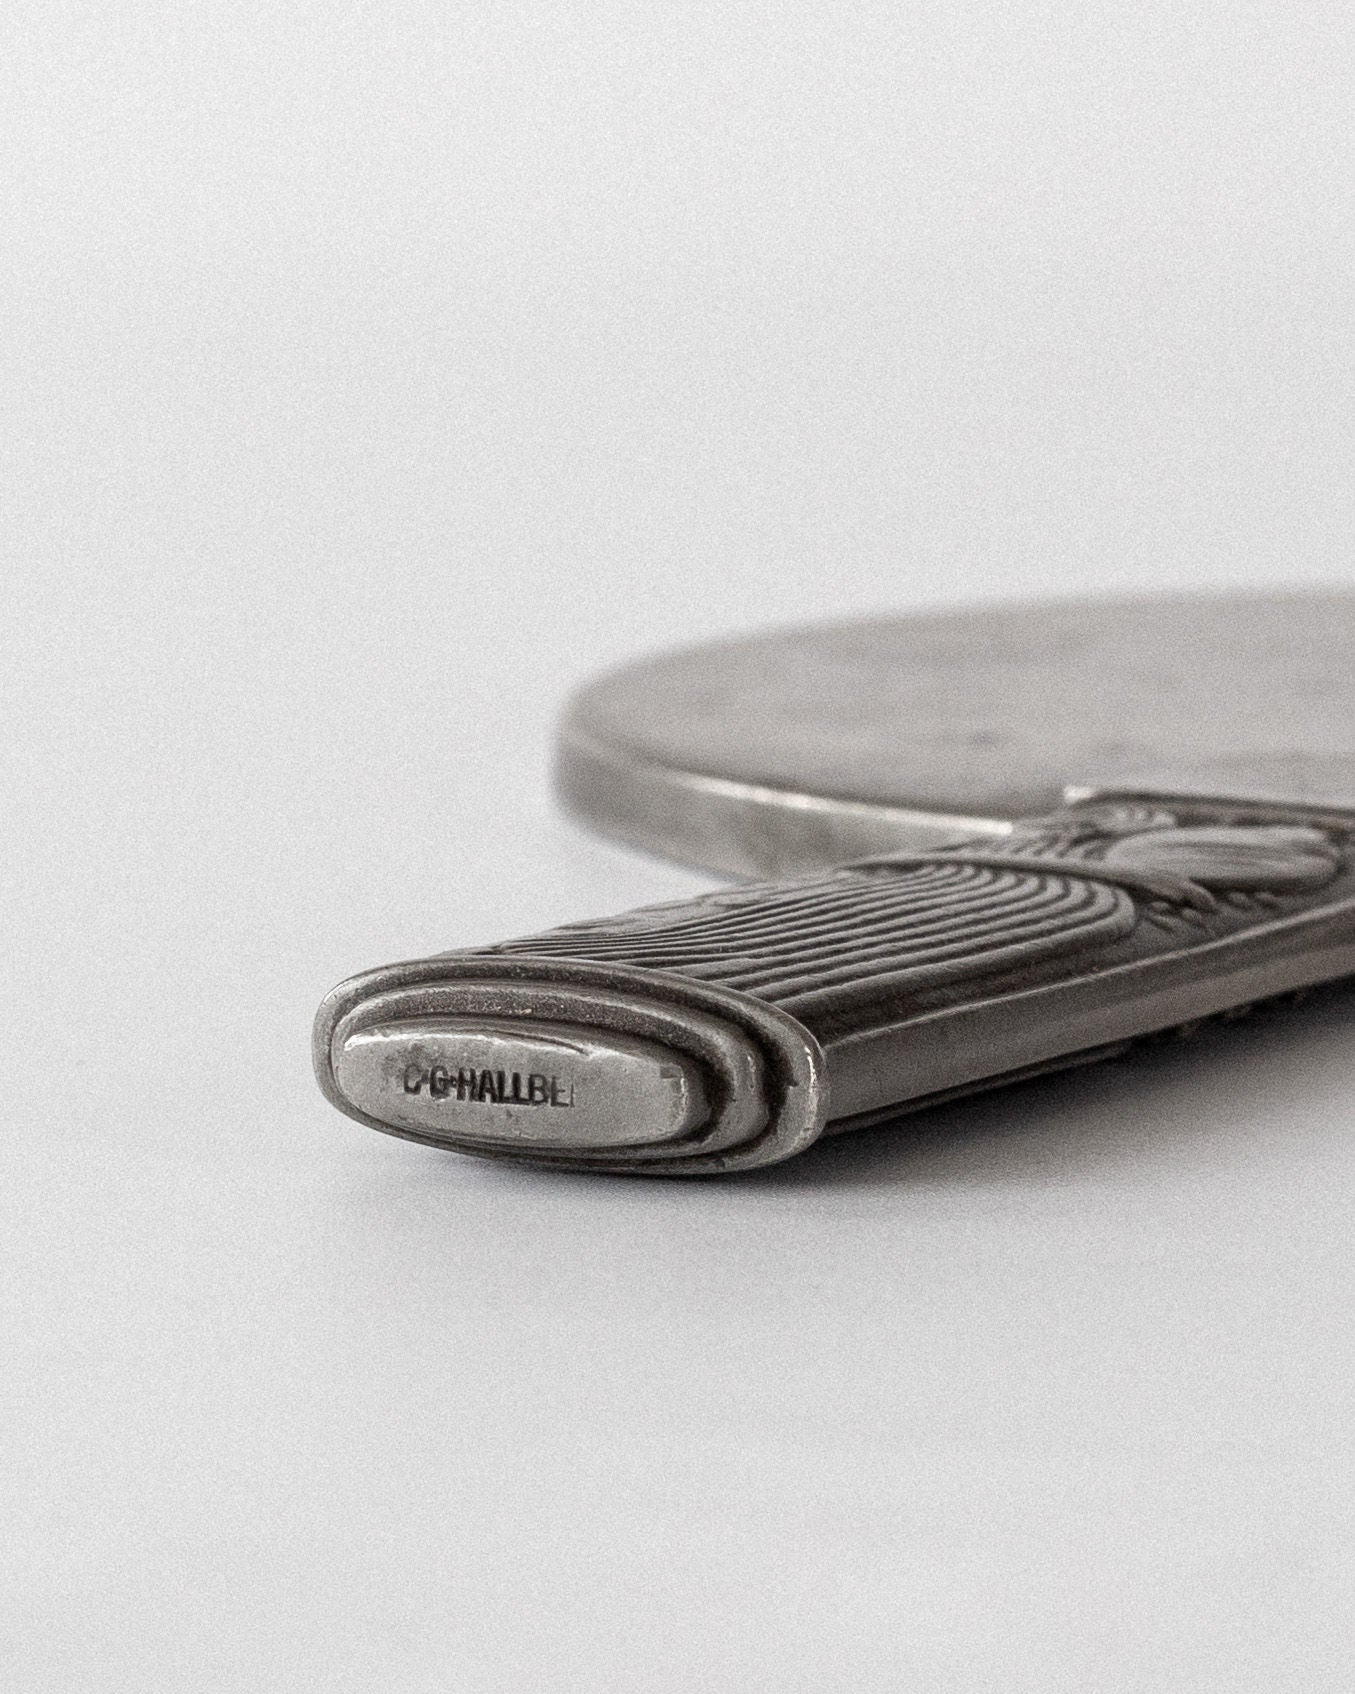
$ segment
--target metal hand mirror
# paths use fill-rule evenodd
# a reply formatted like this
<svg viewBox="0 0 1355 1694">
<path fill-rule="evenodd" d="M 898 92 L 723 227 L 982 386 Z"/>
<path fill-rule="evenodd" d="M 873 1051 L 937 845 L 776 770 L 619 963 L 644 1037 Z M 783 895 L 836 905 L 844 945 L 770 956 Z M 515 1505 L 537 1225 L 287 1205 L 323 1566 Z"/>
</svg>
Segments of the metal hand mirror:
<svg viewBox="0 0 1355 1694">
<path fill-rule="evenodd" d="M 557 767 L 561 798 L 581 818 L 636 845 L 754 880 L 694 899 L 363 973 L 327 995 L 316 1020 L 314 1056 L 321 1087 L 338 1108 L 372 1127 L 444 1148 L 553 1166 L 662 1174 L 714 1174 L 786 1159 L 825 1133 L 855 1128 L 962 1093 L 1123 1051 L 1135 1039 L 1355 971 L 1355 596 L 1314 594 L 1013 607 L 797 629 L 675 653 L 606 676 L 579 694 L 560 730 Z"/>
</svg>

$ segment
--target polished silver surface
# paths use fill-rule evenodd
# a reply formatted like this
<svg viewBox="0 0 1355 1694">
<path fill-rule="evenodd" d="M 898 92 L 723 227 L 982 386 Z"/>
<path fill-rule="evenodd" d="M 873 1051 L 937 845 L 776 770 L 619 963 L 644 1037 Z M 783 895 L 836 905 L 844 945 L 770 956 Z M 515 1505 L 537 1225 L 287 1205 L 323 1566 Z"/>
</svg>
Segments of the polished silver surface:
<svg viewBox="0 0 1355 1694">
<path fill-rule="evenodd" d="M 998 606 L 779 630 L 649 658 L 600 678 L 578 693 L 561 724 L 556 785 L 564 804 L 589 825 L 644 849 L 738 876 L 786 875 L 893 847 L 930 846 L 1061 805 L 1067 790 L 1148 787 L 1355 805 L 1355 595 L 1328 592 Z"/>
<path fill-rule="evenodd" d="M 632 1036 L 542 1020 L 429 1017 L 388 1021 L 350 1028 L 334 1055 L 334 1078 L 344 1097 L 364 1112 L 429 1137 L 513 1148 L 570 1150 L 668 1142 L 700 1127 L 710 1115 L 699 1067 L 670 1048 Z"/>
<path fill-rule="evenodd" d="M 396 1136 L 471 1153 L 577 1168 L 665 1173 L 735 1170 L 792 1156 L 820 1134 L 827 1110 L 824 1059 L 818 1043 L 799 1021 L 779 1007 L 688 976 L 633 968 L 620 961 L 522 959 L 471 950 L 385 966 L 340 983 L 322 1002 L 313 1029 L 313 1062 L 321 1089 L 349 1117 Z M 423 1121 L 390 1099 L 397 1072 L 383 1083 L 381 1060 L 359 1061 L 356 1080 L 344 1060 L 355 1035 L 399 1025 L 419 1036 L 418 1030 L 493 1026 L 500 1050 L 544 1055 L 541 1032 L 598 1053 L 593 1079 L 618 1078 L 624 1100 L 594 1100 L 591 1113 L 605 1133 L 591 1140 L 582 1126 L 565 1145 L 553 1146 L 492 1133 L 503 1117 L 464 1110 Z M 680 1113 L 671 1095 L 662 1091 L 656 1117 L 645 1116 L 640 1097 L 661 1087 L 656 1073 L 637 1081 L 645 1065 L 678 1070 L 689 1106 Z"/>
<path fill-rule="evenodd" d="M 365 974 L 327 996 L 315 1026 L 315 1066 L 323 1089 L 347 1114 L 398 1136 L 554 1166 L 661 1174 L 718 1174 L 787 1159 L 824 1133 L 857 1127 L 966 1092 L 1124 1051 L 1131 1043 L 1355 971 L 1355 599 L 1328 595 L 1012 609 L 784 633 L 654 660 L 598 682 L 577 698 L 562 730 L 558 779 L 568 803 L 613 834 L 729 870 L 796 874 Z"/>
</svg>

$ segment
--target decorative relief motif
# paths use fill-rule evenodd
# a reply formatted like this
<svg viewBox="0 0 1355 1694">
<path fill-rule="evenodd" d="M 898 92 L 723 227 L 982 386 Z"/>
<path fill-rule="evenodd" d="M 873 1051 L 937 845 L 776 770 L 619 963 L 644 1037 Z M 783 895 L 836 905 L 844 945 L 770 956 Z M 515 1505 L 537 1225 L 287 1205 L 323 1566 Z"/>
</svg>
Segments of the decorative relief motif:
<svg viewBox="0 0 1355 1694">
<path fill-rule="evenodd" d="M 883 856 L 789 883 L 745 886 L 563 928 L 484 950 L 496 954 L 610 961 L 706 980 L 776 1003 L 798 1016 L 884 994 L 907 993 L 1110 947 L 1148 922 L 1163 936 L 1198 941 L 1324 886 L 1342 865 L 1330 834 L 1304 825 L 1179 823 L 1173 813 L 1144 806 L 1092 805 L 1017 823 L 1009 837 L 970 840 L 947 850 Z"/>
</svg>

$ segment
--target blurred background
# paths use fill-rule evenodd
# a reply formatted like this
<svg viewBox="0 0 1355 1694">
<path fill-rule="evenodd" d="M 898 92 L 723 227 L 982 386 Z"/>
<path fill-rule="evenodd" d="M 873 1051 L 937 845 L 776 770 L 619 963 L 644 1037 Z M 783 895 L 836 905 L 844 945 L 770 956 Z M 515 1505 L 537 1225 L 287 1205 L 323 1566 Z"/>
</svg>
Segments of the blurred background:
<svg viewBox="0 0 1355 1694">
<path fill-rule="evenodd" d="M 323 990 L 357 968 L 678 894 L 707 880 L 592 841 L 553 814 L 547 779 L 552 726 L 568 689 L 601 666 L 665 646 L 782 621 L 999 598 L 1349 581 L 1355 528 L 1355 21 L 1336 4 L 691 4 L 15 3 L 0 26 L 7 93 L 0 110 L 1 889 L 5 939 L 4 1188 L 14 1495 L 1 1548 L 13 1690 L 195 1689 L 1304 1689 L 1350 1686 L 1338 1597 L 1349 1574 L 1349 1255 L 1341 1253 L 1348 1024 L 1316 1013 L 1249 1047 L 1153 1061 L 1138 1082 L 1050 1082 L 1009 1107 L 970 1104 L 926 1155 L 832 1152 L 806 1177 L 682 1189 L 493 1172 L 375 1137 L 329 1112 L 307 1074 L 308 1020 Z M 1132 1157 L 1117 1137 L 1158 1113 Z"/>
</svg>

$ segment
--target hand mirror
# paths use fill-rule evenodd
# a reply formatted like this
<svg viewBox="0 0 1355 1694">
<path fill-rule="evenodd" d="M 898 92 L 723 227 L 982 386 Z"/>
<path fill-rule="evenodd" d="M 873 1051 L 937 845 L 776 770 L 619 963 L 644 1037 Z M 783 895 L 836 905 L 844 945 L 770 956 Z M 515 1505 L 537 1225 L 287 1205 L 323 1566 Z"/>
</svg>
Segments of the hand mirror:
<svg viewBox="0 0 1355 1694">
<path fill-rule="evenodd" d="M 574 699 L 558 734 L 557 790 L 573 813 L 608 835 L 745 880 L 705 895 L 500 944 L 387 966 L 341 983 L 320 1006 L 313 1048 L 318 1079 L 335 1106 L 372 1127 L 444 1148 L 553 1166 L 658 1174 L 720 1174 L 792 1157 L 821 1134 L 866 1126 L 959 1094 L 1117 1053 L 1142 1038 L 1355 971 L 1355 595 L 1314 593 L 998 607 L 779 630 L 645 660 L 593 682 Z"/>
</svg>

